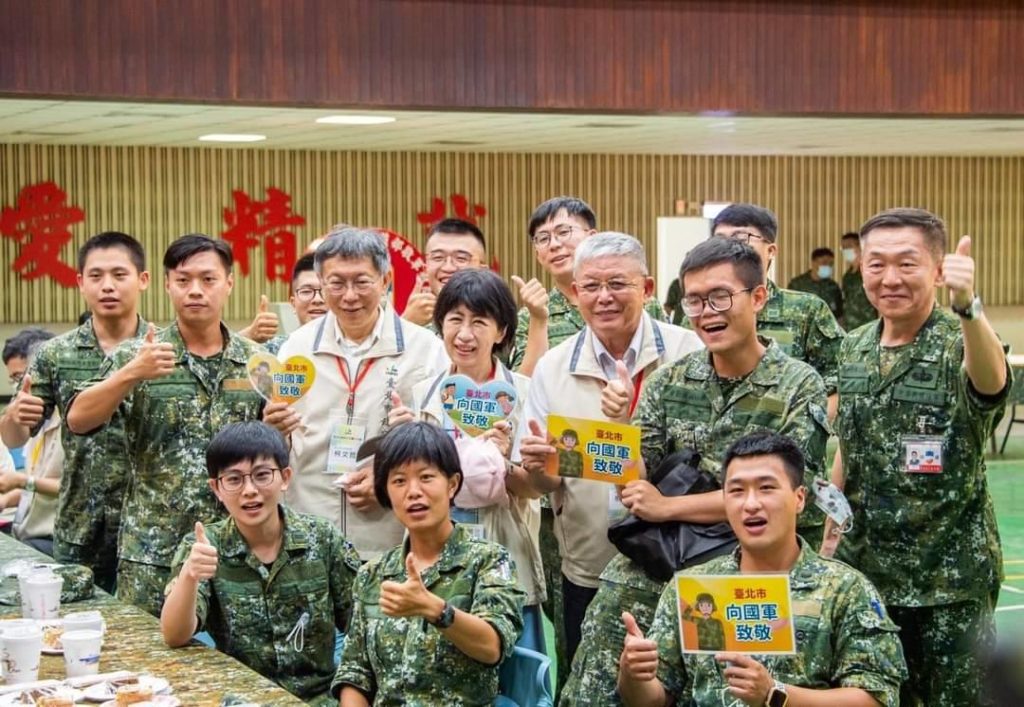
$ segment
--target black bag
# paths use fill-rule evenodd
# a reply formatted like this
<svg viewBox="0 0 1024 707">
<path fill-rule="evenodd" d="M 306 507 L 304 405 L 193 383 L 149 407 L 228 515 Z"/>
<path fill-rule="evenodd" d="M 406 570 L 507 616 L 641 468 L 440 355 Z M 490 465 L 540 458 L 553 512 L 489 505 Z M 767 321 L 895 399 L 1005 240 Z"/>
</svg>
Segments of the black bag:
<svg viewBox="0 0 1024 707">
<path fill-rule="evenodd" d="M 710 525 L 675 521 L 655 523 L 630 515 L 611 525 L 608 530 L 608 538 L 620 552 L 638 564 L 650 578 L 663 582 L 668 581 L 676 571 L 702 563 L 731 551 L 738 544 L 735 535 L 726 521 Z M 716 491 L 720 490 L 718 484 L 710 480 L 698 470 L 700 455 L 691 448 L 668 455 L 661 463 L 650 478 L 650 482 L 665 496 L 678 496 Z"/>
</svg>

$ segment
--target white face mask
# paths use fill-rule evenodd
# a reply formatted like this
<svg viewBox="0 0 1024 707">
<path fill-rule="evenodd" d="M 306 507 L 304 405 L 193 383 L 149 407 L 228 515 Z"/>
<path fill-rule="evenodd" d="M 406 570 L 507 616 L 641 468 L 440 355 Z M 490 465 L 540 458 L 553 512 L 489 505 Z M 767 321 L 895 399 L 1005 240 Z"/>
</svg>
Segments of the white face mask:
<svg viewBox="0 0 1024 707">
<path fill-rule="evenodd" d="M 832 266 L 828 265 L 820 265 L 817 270 L 818 277 L 821 279 L 827 279 L 831 278 L 833 270 Z"/>
<path fill-rule="evenodd" d="M 855 261 L 856 255 L 856 251 L 851 248 L 843 248 L 842 253 L 844 259 L 847 263 L 851 263 Z"/>
</svg>

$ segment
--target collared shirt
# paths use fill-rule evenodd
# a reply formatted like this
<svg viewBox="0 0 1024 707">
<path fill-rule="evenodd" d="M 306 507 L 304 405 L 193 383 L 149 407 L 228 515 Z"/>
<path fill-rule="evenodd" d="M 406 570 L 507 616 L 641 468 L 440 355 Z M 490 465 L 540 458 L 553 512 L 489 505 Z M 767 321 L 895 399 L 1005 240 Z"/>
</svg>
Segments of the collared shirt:
<svg viewBox="0 0 1024 707">
<path fill-rule="evenodd" d="M 34 479 L 61 479 L 65 458 L 61 442 L 61 419 L 55 411 L 25 446 L 27 453 L 24 473 Z M 33 538 L 45 538 L 52 537 L 58 498 L 44 495 L 38 491 L 31 492 L 23 488 L 13 524 L 12 532 L 15 537 L 22 540 Z"/>
<path fill-rule="evenodd" d="M 220 326 L 225 345 L 218 355 L 205 360 L 189 352 L 176 322 L 156 334 L 156 342 L 172 344 L 176 359 L 174 370 L 170 375 L 137 384 L 119 406 L 125 427 L 127 451 L 133 467 L 132 482 L 125 498 L 119 544 L 119 558 L 168 568 L 180 539 L 197 521 L 210 522 L 223 518 L 225 513 L 206 482 L 205 451 L 214 434 L 228 423 L 260 419 L 263 401 L 248 379 L 247 362 L 251 356 L 264 350 L 259 345 Z M 137 339 L 122 344 L 108 356 L 93 382 L 100 382 L 135 358 L 142 341 Z"/>
<path fill-rule="evenodd" d="M 609 381 L 617 380 L 618 376 L 616 370 L 616 360 L 607 349 L 597 336 L 593 336 L 593 343 L 594 353 L 606 376 Z M 637 326 L 622 360 L 630 374 L 632 375 L 642 344 L 643 333 L 642 318 Z"/>
<path fill-rule="evenodd" d="M 754 655 L 774 678 L 785 684 L 819 690 L 844 687 L 864 689 L 884 707 L 898 706 L 900 685 L 908 676 L 897 627 L 889 618 L 876 590 L 863 575 L 841 562 L 820 557 L 800 538 L 800 554 L 789 573 L 797 650 L 796 655 Z M 681 654 L 679 634 L 679 603 L 674 582 L 670 582 L 662 594 L 649 636 L 658 646 L 658 678 L 677 704 L 692 704 L 698 707 L 715 707 L 734 704 L 720 666 L 711 654 Z M 740 574 L 740 551 L 738 547 L 733 553 L 683 571 L 687 574 Z"/>
<path fill-rule="evenodd" d="M 200 629 L 210 633 L 219 649 L 306 700 L 328 692 L 334 672 L 335 630 L 346 632 L 352 611 L 352 588 L 361 563 L 356 551 L 328 521 L 278 506 L 284 532 L 280 552 L 269 568 L 254 554 L 231 517 L 205 527 L 209 542 L 217 548 L 219 561 L 216 576 L 199 583 L 195 607 Z M 196 538 L 193 532 L 182 538 L 174 557 L 172 575 L 176 580 Z"/>
<path fill-rule="evenodd" d="M 369 336 L 360 342 L 356 342 L 348 339 L 334 316 L 336 341 L 343 354 L 349 366 L 350 371 L 355 371 L 360 361 L 367 353 L 380 339 L 385 321 L 384 308 L 380 306 L 375 324 Z"/>
<path fill-rule="evenodd" d="M 383 581 L 406 582 L 405 558 L 409 551 L 408 540 L 360 568 L 353 593 L 355 598 L 352 621 L 331 691 L 337 696 L 346 684 L 357 688 L 377 707 L 408 705 L 442 705 L 460 707 L 492 705 L 498 690 L 498 665 L 511 654 L 522 629 L 523 591 L 517 586 L 516 571 L 506 550 L 492 541 L 473 539 L 463 526 L 455 525 L 436 563 L 420 573 L 426 588 L 455 607 L 487 622 L 497 632 L 501 646 L 499 663 L 489 666 L 473 660 L 422 618 L 396 618 L 385 615 L 380 607 L 380 586 Z"/>
<path fill-rule="evenodd" d="M 48 419 L 56 408 L 61 416 L 61 441 L 65 457 L 53 534 L 56 539 L 76 545 L 89 545 L 103 534 L 105 528 L 117 528 L 120 522 L 124 493 L 130 467 L 126 453 L 123 421 L 119 410 L 100 431 L 88 436 L 74 435 L 66 425 L 66 413 L 73 397 L 96 373 L 103 365 L 106 355 L 99 343 L 91 320 L 74 329 L 44 343 L 35 356 L 28 372 L 32 379 L 32 394 L 44 401 L 44 419 Z M 136 337 L 144 336 L 149 324 L 140 317 L 137 322 Z"/>
</svg>

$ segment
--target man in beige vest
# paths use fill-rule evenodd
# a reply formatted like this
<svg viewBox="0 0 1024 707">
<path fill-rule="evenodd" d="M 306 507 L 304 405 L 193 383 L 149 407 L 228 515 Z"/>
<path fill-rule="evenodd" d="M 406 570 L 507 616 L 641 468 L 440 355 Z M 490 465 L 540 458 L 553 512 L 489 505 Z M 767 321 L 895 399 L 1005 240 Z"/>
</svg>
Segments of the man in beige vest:
<svg viewBox="0 0 1024 707">
<path fill-rule="evenodd" d="M 431 374 L 439 360 L 447 360 L 440 340 L 425 329 L 401 319 L 385 299 L 392 276 L 386 242 L 374 231 L 348 227 L 332 232 L 316 250 L 315 263 L 330 313 L 310 321 L 291 334 L 278 353 L 282 362 L 298 354 L 313 361 L 316 376 L 310 390 L 293 405 L 275 401 L 266 406 L 264 420 L 290 436 L 292 468 L 296 471 L 285 499 L 294 510 L 322 516 L 336 523 L 366 561 L 401 542 L 404 530 L 389 510 L 381 508 L 374 498 L 372 464 L 356 468 L 356 454 L 361 443 L 383 431 L 396 394 L 401 401 L 411 401 L 413 386 Z"/>
<path fill-rule="evenodd" d="M 548 455 L 557 452 L 548 442 L 543 430 L 549 414 L 629 421 L 644 381 L 658 367 L 702 346 L 695 333 L 654 320 L 644 310 L 644 303 L 654 290 L 654 280 L 649 276 L 644 249 L 637 239 L 622 233 L 600 233 L 583 241 L 575 250 L 573 287 L 586 328 L 544 354 L 534 370 L 525 413 L 531 429 L 521 442 L 521 457 L 538 491 L 551 492 L 556 519 L 555 530 L 562 557 L 563 612 L 554 629 L 566 638 L 566 663 L 558 666 L 559 677 L 566 676 L 579 640 L 583 616 L 597 589 L 599 575 L 616 551 L 607 538 L 609 517 L 622 511 L 615 486 L 600 482 L 544 476 L 543 469 Z"/>
</svg>

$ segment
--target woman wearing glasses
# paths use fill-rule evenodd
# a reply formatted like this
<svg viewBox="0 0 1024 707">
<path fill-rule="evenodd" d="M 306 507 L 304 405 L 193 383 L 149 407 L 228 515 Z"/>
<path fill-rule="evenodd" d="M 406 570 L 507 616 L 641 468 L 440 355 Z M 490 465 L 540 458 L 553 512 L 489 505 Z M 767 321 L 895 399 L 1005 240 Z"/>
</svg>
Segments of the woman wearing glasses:
<svg viewBox="0 0 1024 707">
<path fill-rule="evenodd" d="M 197 630 L 207 630 L 220 649 L 311 704 L 337 704 L 327 695 L 334 672 L 335 634 L 347 629 L 352 607 L 352 589 L 360 561 L 354 549 L 328 520 L 295 512 L 281 505 L 281 498 L 292 477 L 285 441 L 279 432 L 262 422 L 244 422 L 227 425 L 213 438 L 206 452 L 210 488 L 227 510 L 229 517 L 205 527 L 200 521 L 180 543 L 173 561 L 172 578 L 161 616 L 161 632 L 169 647 L 185 646 Z"/>
</svg>

